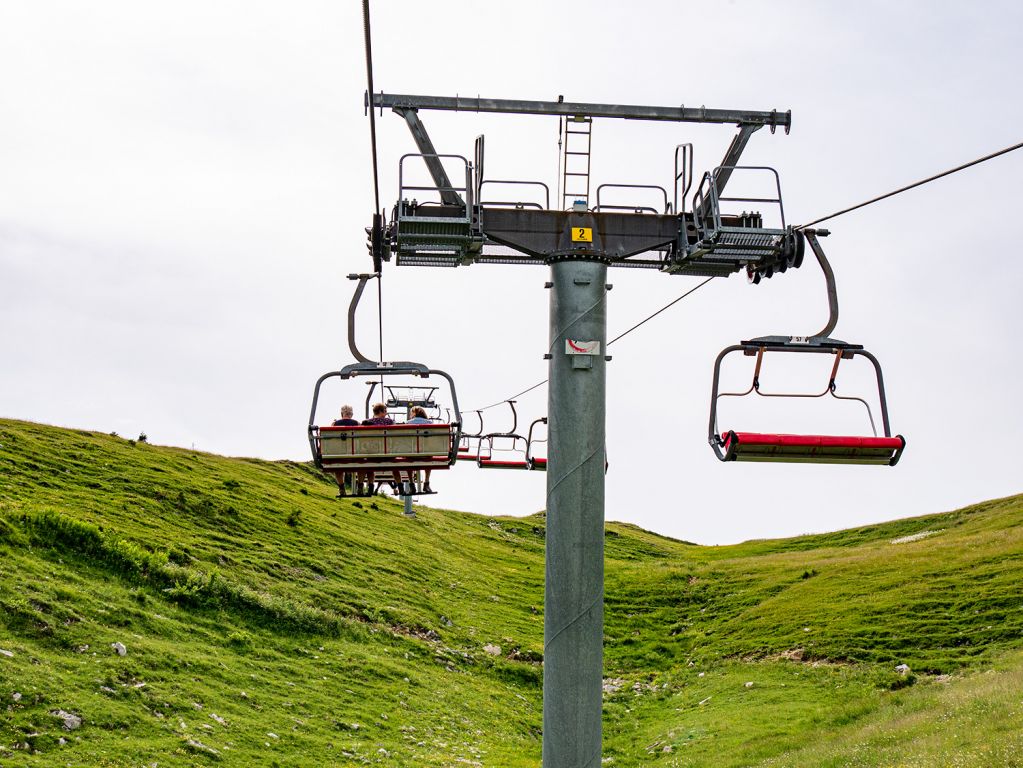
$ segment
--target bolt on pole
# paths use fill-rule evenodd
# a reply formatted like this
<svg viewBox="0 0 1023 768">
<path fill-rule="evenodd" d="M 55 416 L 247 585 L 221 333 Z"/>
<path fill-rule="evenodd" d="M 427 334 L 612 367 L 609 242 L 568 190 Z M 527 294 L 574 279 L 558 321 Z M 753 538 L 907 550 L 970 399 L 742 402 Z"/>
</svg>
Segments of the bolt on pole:
<svg viewBox="0 0 1023 768">
<path fill-rule="evenodd" d="M 606 265 L 600 262 L 572 260 L 552 263 L 552 290 L 550 298 L 549 429 L 545 573 L 543 708 L 543 768 L 597 768 L 601 765 L 602 663 L 604 556 L 604 500 L 606 380 Z"/>
</svg>

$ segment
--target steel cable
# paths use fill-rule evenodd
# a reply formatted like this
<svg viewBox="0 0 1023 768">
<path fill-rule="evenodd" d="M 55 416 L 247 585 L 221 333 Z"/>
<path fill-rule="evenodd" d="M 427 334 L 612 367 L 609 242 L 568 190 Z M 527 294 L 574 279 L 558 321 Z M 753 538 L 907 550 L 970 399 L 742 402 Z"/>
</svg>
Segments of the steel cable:
<svg viewBox="0 0 1023 768">
<path fill-rule="evenodd" d="M 608 346 L 625 337 L 652 319 L 687 297 L 713 280 L 711 276 L 681 295 L 606 343 Z M 538 388 L 547 383 L 550 379 L 545 379 L 516 394 L 479 409 L 467 409 L 467 412 L 481 412 L 504 404 Z"/>
<path fill-rule="evenodd" d="M 825 221 L 829 220 L 907 191 L 958 172 L 1013 151 L 1023 148 L 1023 142 L 1021 142 L 976 159 L 956 167 L 918 181 L 887 193 L 796 227 L 794 229 L 804 229 Z"/>
<path fill-rule="evenodd" d="M 367 94 L 367 104 L 370 121 L 371 147 L 374 187 L 375 213 L 379 213 L 381 209 L 380 202 L 375 115 L 372 103 L 372 97 L 374 92 L 370 13 L 369 0 L 363 0 L 364 37 L 368 87 Z"/>
<path fill-rule="evenodd" d="M 372 104 L 372 96 L 374 91 L 373 78 L 373 65 L 371 35 L 371 26 L 369 0 L 363 0 L 364 39 L 367 77 L 367 104 L 370 121 L 371 152 L 372 160 L 374 195 L 374 218 L 381 211 L 379 185 L 377 142 L 375 122 L 375 114 Z M 384 361 L 383 348 L 382 272 L 378 277 L 378 315 L 379 357 L 380 361 Z M 383 388 L 383 379 L 381 375 L 380 384 Z"/>
</svg>

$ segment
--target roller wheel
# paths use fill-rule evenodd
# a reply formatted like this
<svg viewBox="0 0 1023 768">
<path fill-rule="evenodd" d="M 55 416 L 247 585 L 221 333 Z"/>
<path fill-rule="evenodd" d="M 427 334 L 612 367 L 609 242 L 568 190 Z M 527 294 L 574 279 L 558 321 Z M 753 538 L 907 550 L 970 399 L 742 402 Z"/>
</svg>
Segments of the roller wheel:
<svg viewBox="0 0 1023 768">
<path fill-rule="evenodd" d="M 793 247 L 793 257 L 792 266 L 795 268 L 799 268 L 802 264 L 805 251 L 805 237 L 801 231 L 796 231 L 792 233 L 794 238 Z"/>
</svg>

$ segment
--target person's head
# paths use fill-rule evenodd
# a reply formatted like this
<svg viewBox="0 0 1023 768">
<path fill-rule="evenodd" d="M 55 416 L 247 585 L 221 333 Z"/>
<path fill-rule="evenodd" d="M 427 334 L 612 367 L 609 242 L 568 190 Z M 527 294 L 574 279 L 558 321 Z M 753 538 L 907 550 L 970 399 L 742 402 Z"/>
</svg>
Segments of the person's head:
<svg viewBox="0 0 1023 768">
<path fill-rule="evenodd" d="M 382 403 L 375 403 L 372 408 L 373 415 L 376 417 L 387 416 L 387 408 L 386 404 Z"/>
<path fill-rule="evenodd" d="M 353 416 L 353 409 L 351 405 L 343 405 L 340 412 L 341 418 L 346 419 L 351 419 Z"/>
<path fill-rule="evenodd" d="M 412 410 L 412 418 L 427 418 L 427 414 L 424 408 L 420 406 L 415 406 Z"/>
</svg>

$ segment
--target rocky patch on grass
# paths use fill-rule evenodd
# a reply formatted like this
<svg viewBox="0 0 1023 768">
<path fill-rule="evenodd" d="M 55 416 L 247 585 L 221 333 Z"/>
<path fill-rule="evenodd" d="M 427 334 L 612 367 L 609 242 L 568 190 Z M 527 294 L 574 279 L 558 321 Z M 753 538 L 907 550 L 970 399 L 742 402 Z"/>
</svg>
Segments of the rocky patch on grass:
<svg viewBox="0 0 1023 768">
<path fill-rule="evenodd" d="M 197 754 L 202 754 L 216 759 L 220 759 L 220 752 L 217 750 L 195 739 L 187 738 L 185 741 L 185 748 L 190 752 Z"/>
<path fill-rule="evenodd" d="M 927 530 L 912 534 L 896 538 L 890 540 L 889 544 L 899 544 L 908 543 L 920 540 L 927 537 L 941 533 L 943 529 L 936 530 Z"/>
<path fill-rule="evenodd" d="M 61 709 L 51 711 L 50 714 L 62 722 L 62 728 L 67 731 L 72 731 L 76 730 L 82 726 L 83 720 L 81 716 Z"/>
</svg>

